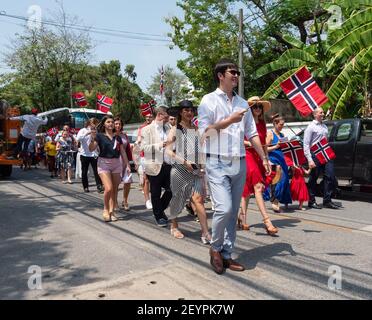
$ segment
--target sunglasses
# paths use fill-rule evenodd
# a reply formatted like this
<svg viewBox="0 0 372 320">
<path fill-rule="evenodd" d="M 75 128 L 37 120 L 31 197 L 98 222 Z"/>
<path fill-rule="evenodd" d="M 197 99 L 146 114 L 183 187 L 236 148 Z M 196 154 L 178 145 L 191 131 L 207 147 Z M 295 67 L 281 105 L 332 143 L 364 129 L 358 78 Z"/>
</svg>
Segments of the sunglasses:
<svg viewBox="0 0 372 320">
<path fill-rule="evenodd" d="M 227 72 L 234 76 L 240 76 L 241 74 L 239 71 L 235 70 L 227 70 Z"/>
<path fill-rule="evenodd" d="M 252 109 L 259 109 L 263 110 L 263 105 L 261 104 L 254 104 L 252 107 Z"/>
</svg>

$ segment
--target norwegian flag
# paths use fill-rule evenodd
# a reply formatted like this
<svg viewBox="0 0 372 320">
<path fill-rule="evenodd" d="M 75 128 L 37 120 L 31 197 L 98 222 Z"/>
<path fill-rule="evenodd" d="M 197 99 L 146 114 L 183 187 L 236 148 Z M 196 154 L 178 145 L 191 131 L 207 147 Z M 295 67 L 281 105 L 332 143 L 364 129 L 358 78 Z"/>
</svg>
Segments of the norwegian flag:
<svg viewBox="0 0 372 320">
<path fill-rule="evenodd" d="M 314 153 L 321 165 L 323 165 L 332 160 L 336 158 L 336 156 L 333 150 L 330 146 L 328 142 L 327 138 L 324 137 L 321 141 L 313 145 L 310 150 Z"/>
<path fill-rule="evenodd" d="M 154 101 L 150 101 L 150 102 L 146 104 L 142 104 L 140 107 L 142 116 L 145 117 L 153 114 L 154 112 L 153 105 Z"/>
<path fill-rule="evenodd" d="M 328 100 L 328 98 L 317 84 L 308 69 L 305 66 L 298 71 L 289 78 L 280 84 L 284 92 L 292 103 L 300 113 L 304 117 L 309 116 L 316 108 L 320 107 L 325 104 Z"/>
<path fill-rule="evenodd" d="M 198 127 L 198 119 L 199 118 L 195 117 L 192 119 L 192 124 L 196 127 Z"/>
<path fill-rule="evenodd" d="M 162 96 L 164 92 L 164 74 L 165 76 L 163 65 L 161 70 L 160 85 L 160 95 Z"/>
<path fill-rule="evenodd" d="M 110 98 L 104 95 L 97 94 L 97 106 L 98 110 L 103 111 L 101 112 L 108 113 L 111 109 L 111 107 L 113 103 L 113 99 Z"/>
<path fill-rule="evenodd" d="M 75 101 L 76 105 L 80 107 L 84 107 L 88 105 L 87 101 L 84 94 L 82 92 L 78 92 L 73 94 L 72 95 L 72 96 Z"/>
<path fill-rule="evenodd" d="M 59 131 L 58 130 L 55 126 L 54 128 L 49 129 L 47 132 L 47 133 L 49 136 L 53 136 L 57 135 Z"/>
<path fill-rule="evenodd" d="M 292 141 L 281 143 L 280 144 L 281 151 L 283 152 L 286 163 L 289 166 L 300 166 L 305 164 L 306 163 L 306 159 L 304 153 L 303 148 L 299 141 L 294 140 L 296 141 Z"/>
</svg>

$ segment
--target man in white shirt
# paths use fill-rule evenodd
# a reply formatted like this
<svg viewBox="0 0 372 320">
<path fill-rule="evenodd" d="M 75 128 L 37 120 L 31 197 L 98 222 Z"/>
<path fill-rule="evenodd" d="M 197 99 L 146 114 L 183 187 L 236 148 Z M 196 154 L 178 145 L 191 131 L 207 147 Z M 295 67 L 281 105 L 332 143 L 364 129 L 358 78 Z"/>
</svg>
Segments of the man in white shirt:
<svg viewBox="0 0 372 320">
<path fill-rule="evenodd" d="M 240 74 L 235 63 L 227 59 L 222 59 L 216 66 L 214 72 L 215 79 L 218 84 L 217 90 L 203 97 L 198 110 L 199 128 L 201 134 L 205 138 L 206 156 L 207 154 L 206 168 L 215 208 L 212 225 L 212 239 L 210 253 L 210 260 L 213 270 L 218 274 L 222 274 L 225 268 L 235 271 L 244 271 L 245 269 L 242 265 L 231 259 L 236 237 L 236 227 L 240 203 L 245 181 L 246 171 L 244 136 L 248 138 L 261 158 L 267 174 L 271 171 L 268 161 L 260 142 L 253 117 L 247 101 L 235 94 L 233 90 L 237 87 Z"/>
<path fill-rule="evenodd" d="M 172 193 L 170 187 L 170 178 L 171 166 L 165 156 L 165 148 L 167 145 L 167 137 L 171 127 L 168 122 L 167 106 L 160 106 L 155 109 L 156 118 L 152 123 L 141 130 L 141 141 L 144 154 L 144 161 L 145 171 L 150 183 L 151 197 L 153 212 L 157 225 L 161 227 L 166 227 L 168 220 L 165 211 L 169 204 L 172 197 Z M 161 195 L 162 188 L 166 191 Z"/>
<path fill-rule="evenodd" d="M 334 162 L 332 160 L 323 165 L 320 164 L 315 155 L 312 154 L 310 149 L 315 144 L 321 141 L 324 137 L 328 139 L 328 128 L 323 122 L 324 116 L 324 112 L 322 108 L 316 108 L 313 113 L 314 120 L 307 127 L 304 134 L 304 149 L 305 157 L 307 158 L 309 166 L 312 170 L 308 182 L 310 199 L 308 206 L 309 208 L 318 209 L 322 208 L 317 204 L 315 199 L 317 180 L 321 172 L 323 171 L 324 190 L 323 207 L 334 209 L 338 209 L 341 207 L 331 200 L 332 195 L 335 190 L 337 184 L 334 172 Z"/>
<path fill-rule="evenodd" d="M 98 193 L 104 193 L 103 189 L 102 182 L 98 174 L 97 166 L 98 156 L 98 150 L 90 151 L 89 149 L 89 145 L 91 141 L 91 129 L 94 129 L 98 126 L 99 122 L 97 119 L 93 118 L 88 120 L 87 120 L 85 128 L 82 128 L 79 132 L 76 139 L 80 144 L 79 152 L 80 154 L 80 159 L 82 167 L 82 181 L 84 192 L 89 192 L 88 174 L 89 164 L 92 167 L 95 178 Z"/>
<path fill-rule="evenodd" d="M 38 111 L 35 107 L 31 111 L 32 115 L 26 115 L 15 117 L 11 117 L 10 120 L 15 120 L 24 121 L 24 124 L 17 142 L 17 145 L 14 151 L 14 157 L 17 157 L 21 151 L 27 152 L 30 141 L 36 139 L 36 135 L 38 130 L 41 125 L 46 125 L 48 121 L 47 117 L 43 118 L 37 117 Z"/>
</svg>

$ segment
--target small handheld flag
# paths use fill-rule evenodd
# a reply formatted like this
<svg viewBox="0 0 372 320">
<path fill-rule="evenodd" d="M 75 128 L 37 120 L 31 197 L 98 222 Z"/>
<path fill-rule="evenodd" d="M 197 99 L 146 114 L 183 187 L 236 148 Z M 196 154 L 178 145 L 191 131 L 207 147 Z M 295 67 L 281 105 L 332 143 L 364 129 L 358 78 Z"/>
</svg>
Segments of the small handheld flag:
<svg viewBox="0 0 372 320">
<path fill-rule="evenodd" d="M 113 103 L 113 99 L 112 99 L 108 97 L 103 95 L 97 94 L 97 109 L 105 113 L 108 113 L 111 109 Z"/>
<path fill-rule="evenodd" d="M 73 94 L 72 95 L 72 96 L 75 101 L 76 105 L 80 107 L 84 107 L 88 105 L 87 101 L 84 94 L 82 92 L 78 92 Z"/>
<path fill-rule="evenodd" d="M 332 160 L 336 158 L 336 156 L 333 150 L 330 146 L 328 142 L 327 138 L 323 138 L 321 141 L 313 145 L 310 149 L 315 155 L 321 165 L 323 165 Z"/>
<path fill-rule="evenodd" d="M 300 166 L 305 164 L 306 163 L 306 159 L 304 153 L 303 148 L 299 141 L 294 140 L 296 141 L 291 141 L 283 143 L 280 143 L 280 147 L 282 152 L 283 152 L 286 163 L 289 166 Z"/>
<path fill-rule="evenodd" d="M 50 129 L 47 131 L 48 136 L 49 135 L 50 136 L 54 136 L 58 134 L 58 129 L 54 127 Z"/>
</svg>

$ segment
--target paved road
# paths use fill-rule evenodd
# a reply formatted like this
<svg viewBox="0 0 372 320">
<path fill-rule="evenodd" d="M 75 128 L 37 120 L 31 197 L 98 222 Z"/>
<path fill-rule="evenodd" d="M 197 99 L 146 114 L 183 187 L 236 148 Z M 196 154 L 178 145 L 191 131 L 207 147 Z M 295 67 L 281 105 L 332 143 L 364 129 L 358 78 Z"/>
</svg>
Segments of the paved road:
<svg viewBox="0 0 372 320">
<path fill-rule="evenodd" d="M 182 214 L 180 226 L 187 237 L 181 241 L 170 237 L 169 229 L 161 229 L 155 225 L 151 213 L 144 208 L 142 195 L 134 183 L 130 196 L 130 202 L 133 210 L 128 214 L 122 214 L 119 223 L 103 224 L 101 217 L 102 196 L 94 192 L 84 194 L 79 183 L 69 186 L 50 179 L 44 170 L 39 169 L 26 172 L 16 170 L 11 180 L 0 180 L 0 299 L 372 299 L 372 258 L 370 253 L 372 242 L 372 220 L 371 203 L 353 200 L 342 200 L 345 209 L 336 211 L 326 209 L 301 212 L 294 210 L 278 215 L 271 214 L 274 224 L 280 228 L 279 236 L 274 238 L 266 235 L 255 202 L 251 199 L 249 220 L 251 231 L 238 231 L 236 254 L 239 259 L 248 269 L 243 273 L 226 272 L 222 277 L 214 274 L 209 265 L 208 247 L 201 243 L 199 225 L 189 216 Z M 42 290 L 29 290 L 28 284 L 31 274 L 27 273 L 29 266 L 40 266 L 42 273 Z M 342 272 L 342 290 L 332 290 L 328 287 L 330 266 L 338 266 Z M 208 209 L 208 216 L 212 218 L 212 212 Z"/>
</svg>

